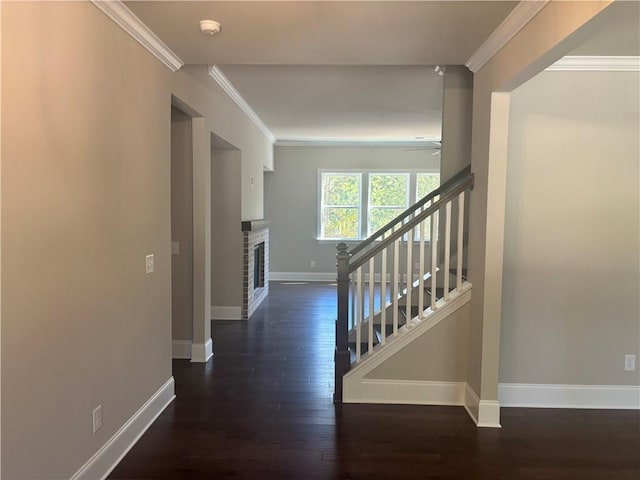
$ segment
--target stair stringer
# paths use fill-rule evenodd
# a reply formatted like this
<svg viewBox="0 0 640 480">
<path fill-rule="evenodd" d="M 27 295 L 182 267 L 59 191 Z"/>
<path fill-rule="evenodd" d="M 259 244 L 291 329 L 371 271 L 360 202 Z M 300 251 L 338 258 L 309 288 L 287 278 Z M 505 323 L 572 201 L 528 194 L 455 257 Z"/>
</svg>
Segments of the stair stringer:
<svg viewBox="0 0 640 480">
<path fill-rule="evenodd" d="M 425 382 L 417 382 L 403 381 L 394 386 L 394 381 L 384 381 L 384 385 L 380 385 L 381 381 L 364 378 L 371 372 L 452 315 L 470 302 L 472 286 L 469 282 L 465 282 L 460 292 L 453 290 L 447 303 L 442 299 L 437 302 L 438 307 L 435 312 L 428 311 L 428 315 L 423 319 L 416 317 L 412 320 L 412 326 L 408 329 L 404 326 L 400 328 L 396 337 L 388 337 L 385 343 L 374 347 L 372 355 L 365 353 L 359 363 L 353 367 L 343 378 L 343 403 L 412 403 L 416 404 L 429 403 L 434 404 L 463 405 L 465 382 L 429 382 L 426 386 L 435 393 L 435 397 L 441 400 L 423 402 L 417 399 L 423 395 L 417 392 L 417 397 L 411 393 L 407 396 L 402 395 L 398 388 L 402 382 L 403 387 L 412 390 L 425 389 Z M 389 390 L 389 396 L 372 398 L 367 392 L 373 386 Z"/>
</svg>

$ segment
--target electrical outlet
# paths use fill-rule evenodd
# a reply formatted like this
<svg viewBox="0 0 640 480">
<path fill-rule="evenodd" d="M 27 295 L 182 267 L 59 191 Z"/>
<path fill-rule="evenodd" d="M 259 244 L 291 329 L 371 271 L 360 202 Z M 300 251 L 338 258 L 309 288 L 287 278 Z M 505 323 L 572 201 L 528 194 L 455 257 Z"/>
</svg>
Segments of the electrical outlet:
<svg viewBox="0 0 640 480">
<path fill-rule="evenodd" d="M 625 357 L 624 370 L 627 371 L 635 371 L 636 369 L 636 355 L 632 354 L 626 354 Z"/>
<path fill-rule="evenodd" d="M 316 266 L 316 262 L 313 260 L 310 261 L 310 266 L 311 268 L 315 268 Z"/>
<path fill-rule="evenodd" d="M 180 246 L 178 241 L 172 241 L 171 244 L 171 254 L 174 255 L 179 255 L 180 251 Z"/>
<path fill-rule="evenodd" d="M 101 405 L 98 405 L 93 411 L 93 433 L 95 434 L 102 426 L 102 409 Z"/>
<path fill-rule="evenodd" d="M 146 274 L 149 274 L 154 273 L 155 269 L 155 258 L 153 254 L 145 256 L 145 260 L 146 270 Z"/>
</svg>

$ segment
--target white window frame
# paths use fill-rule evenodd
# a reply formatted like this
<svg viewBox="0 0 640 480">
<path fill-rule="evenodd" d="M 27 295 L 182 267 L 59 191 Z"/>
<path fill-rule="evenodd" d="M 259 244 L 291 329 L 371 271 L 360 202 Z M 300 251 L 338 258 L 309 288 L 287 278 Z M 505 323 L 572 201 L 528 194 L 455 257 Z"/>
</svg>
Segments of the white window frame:
<svg viewBox="0 0 640 480">
<path fill-rule="evenodd" d="M 363 192 L 364 188 L 363 183 L 363 173 L 358 171 L 336 170 L 320 170 L 318 177 L 318 187 L 319 203 L 317 225 L 317 231 L 318 239 L 334 241 L 358 241 L 359 238 L 322 237 L 324 229 L 323 221 L 324 217 L 324 210 L 326 207 L 333 208 L 357 208 L 358 212 L 358 223 L 357 232 L 361 236 L 362 226 L 362 208 Z M 323 183 L 324 177 L 329 175 L 340 176 L 354 176 L 358 178 L 360 194 L 359 204 L 355 205 L 325 205 Z"/>
<path fill-rule="evenodd" d="M 417 193 L 417 178 L 419 174 L 441 175 L 439 169 L 430 169 L 318 169 L 317 192 L 317 209 L 316 207 L 317 221 L 316 238 L 319 243 L 333 244 L 337 241 L 349 244 L 356 244 L 367 238 L 369 226 L 369 193 L 370 195 L 369 176 L 372 174 L 386 174 L 390 175 L 401 174 L 407 174 L 409 177 L 408 202 L 407 206 L 412 205 L 411 199 L 416 199 Z M 348 174 L 360 174 L 360 193 L 361 195 L 358 216 L 358 224 L 359 238 L 349 238 L 349 239 L 321 237 L 323 225 L 322 225 L 324 201 L 323 194 L 323 175 L 329 174 L 337 175 Z"/>
</svg>

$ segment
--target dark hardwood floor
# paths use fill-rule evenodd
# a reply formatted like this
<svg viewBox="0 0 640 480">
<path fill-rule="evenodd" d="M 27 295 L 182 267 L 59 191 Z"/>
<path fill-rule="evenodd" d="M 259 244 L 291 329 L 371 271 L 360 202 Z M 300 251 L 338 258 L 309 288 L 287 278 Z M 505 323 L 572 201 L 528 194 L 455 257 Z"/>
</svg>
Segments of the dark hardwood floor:
<svg viewBox="0 0 640 480">
<path fill-rule="evenodd" d="M 324 284 L 290 285 L 271 282 L 269 297 L 249 321 L 212 322 L 215 357 L 206 365 L 179 360 L 173 363 L 177 397 L 110 475 L 109 479 L 393 479 L 476 479 L 603 480 L 640 478 L 640 411 L 528 409 L 502 409 L 502 429 L 477 429 L 462 407 L 363 405 L 332 405 L 335 298 L 335 286 Z"/>
</svg>

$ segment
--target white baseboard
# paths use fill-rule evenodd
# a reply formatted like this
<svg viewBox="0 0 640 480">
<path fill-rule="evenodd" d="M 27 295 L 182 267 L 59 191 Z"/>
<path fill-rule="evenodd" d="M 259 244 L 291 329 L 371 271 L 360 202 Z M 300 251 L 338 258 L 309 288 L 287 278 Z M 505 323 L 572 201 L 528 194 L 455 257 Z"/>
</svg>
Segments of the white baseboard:
<svg viewBox="0 0 640 480">
<path fill-rule="evenodd" d="M 509 407 L 560 408 L 616 409 L 640 409 L 640 386 L 594 385 L 529 384 L 503 383 L 499 385 L 499 397 L 501 406 Z"/>
<path fill-rule="evenodd" d="M 242 312 L 241 306 L 210 306 L 210 318 L 213 320 L 242 320 L 241 310 Z"/>
<path fill-rule="evenodd" d="M 311 282 L 315 281 L 324 282 L 336 282 L 337 272 L 272 272 L 269 273 L 269 279 L 272 281 L 300 281 Z"/>
<path fill-rule="evenodd" d="M 206 363 L 213 355 L 213 343 L 210 337 L 205 344 L 197 343 L 193 343 L 191 346 L 191 362 Z"/>
<path fill-rule="evenodd" d="M 466 384 L 464 395 L 464 407 L 471 418 L 478 427 L 501 428 L 500 419 L 500 403 L 497 401 L 485 400 L 481 400 L 473 389 L 469 384 Z"/>
<path fill-rule="evenodd" d="M 191 350 L 192 342 L 188 340 L 172 340 L 172 359 L 191 359 Z"/>
<path fill-rule="evenodd" d="M 448 382 L 401 380 L 371 379 L 364 379 L 361 383 L 351 385 L 343 391 L 343 402 L 348 403 L 402 404 L 435 405 L 463 405 L 465 382 Z"/>
<path fill-rule="evenodd" d="M 480 400 L 479 405 L 477 427 L 501 428 L 500 419 L 500 405 L 499 401 L 489 400 Z"/>
<path fill-rule="evenodd" d="M 171 377 L 91 458 L 72 476 L 70 480 L 88 480 L 105 479 L 161 413 L 175 398 L 174 389 L 174 379 Z"/>
</svg>

